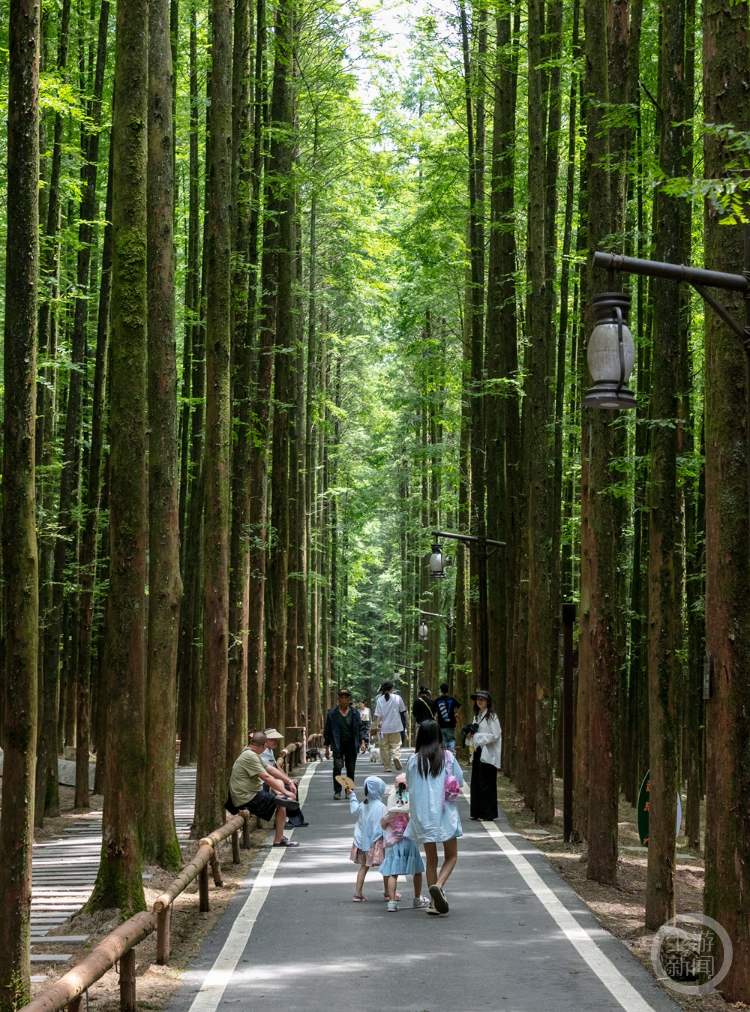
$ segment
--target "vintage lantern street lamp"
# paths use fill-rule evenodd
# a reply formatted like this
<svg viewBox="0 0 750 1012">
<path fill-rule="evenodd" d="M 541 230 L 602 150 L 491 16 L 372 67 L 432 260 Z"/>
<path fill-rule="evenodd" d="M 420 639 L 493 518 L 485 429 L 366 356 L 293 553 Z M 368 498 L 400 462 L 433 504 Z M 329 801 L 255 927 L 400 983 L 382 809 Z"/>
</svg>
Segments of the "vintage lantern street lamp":
<svg viewBox="0 0 750 1012">
<path fill-rule="evenodd" d="M 592 303 L 596 323 L 589 340 L 587 354 L 588 365 L 594 384 L 586 393 L 583 402 L 584 407 L 612 410 L 636 408 L 636 398 L 627 386 L 635 364 L 635 347 L 633 337 L 627 325 L 631 299 L 628 294 L 609 292 L 593 296 Z"/>
<path fill-rule="evenodd" d="M 432 547 L 432 553 L 429 560 L 430 578 L 445 578 L 444 565 L 444 560 L 440 544 L 435 543 Z"/>
<path fill-rule="evenodd" d="M 423 618 L 419 627 L 418 635 L 421 642 L 426 642 L 428 638 L 428 628 L 425 620 Z"/>
</svg>

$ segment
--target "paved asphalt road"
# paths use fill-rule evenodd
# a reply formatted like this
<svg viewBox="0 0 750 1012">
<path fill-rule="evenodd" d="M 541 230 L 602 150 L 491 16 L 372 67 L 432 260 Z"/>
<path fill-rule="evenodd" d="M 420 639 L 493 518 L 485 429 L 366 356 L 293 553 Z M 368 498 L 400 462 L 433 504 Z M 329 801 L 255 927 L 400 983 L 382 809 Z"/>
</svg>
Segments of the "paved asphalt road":
<svg viewBox="0 0 750 1012">
<path fill-rule="evenodd" d="M 586 907 L 531 844 L 514 832 L 502 814 L 494 837 L 480 824 L 470 822 L 466 797 L 458 799 L 465 834 L 459 843 L 459 861 L 446 891 L 451 907 L 448 917 L 433 917 L 410 906 L 411 883 L 398 882 L 405 901 L 398 913 L 387 913 L 382 897 L 382 876 L 370 870 L 364 887 L 369 903 L 353 904 L 355 867 L 349 860 L 354 820 L 345 801 L 332 801 L 331 762 L 308 767 L 304 811 L 311 825 L 293 832 L 301 847 L 287 851 L 263 848 L 252 873 L 188 970 L 170 1012 L 230 1012 L 233 1006 L 276 1012 L 335 1009 L 359 1012 L 559 1012 L 675 1012 L 677 1005 L 657 987 L 623 944 L 601 929 Z M 394 777 L 365 759 L 357 762 L 357 788 L 368 774 L 381 775 L 390 785 Z"/>
</svg>

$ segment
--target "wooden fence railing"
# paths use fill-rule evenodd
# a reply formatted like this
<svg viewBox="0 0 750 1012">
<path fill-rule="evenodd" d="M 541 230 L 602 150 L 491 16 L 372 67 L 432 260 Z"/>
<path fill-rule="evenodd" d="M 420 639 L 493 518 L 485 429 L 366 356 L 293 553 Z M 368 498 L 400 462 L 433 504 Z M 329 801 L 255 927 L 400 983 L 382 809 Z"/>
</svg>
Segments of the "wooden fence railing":
<svg viewBox="0 0 750 1012">
<path fill-rule="evenodd" d="M 67 1007 L 70 1012 L 81 1012 L 81 995 L 119 961 L 120 977 L 120 1012 L 136 1012 L 135 947 L 156 930 L 157 934 L 157 963 L 164 965 L 169 961 L 171 910 L 175 899 L 197 876 L 199 881 L 199 911 L 209 911 L 208 865 L 211 865 L 215 886 L 224 886 L 216 845 L 231 836 L 233 863 L 240 863 L 239 830 L 243 832 L 243 846 L 248 850 L 250 845 L 249 811 L 242 811 L 221 827 L 199 841 L 198 851 L 174 882 L 155 901 L 151 912 L 144 911 L 130 918 L 104 938 L 83 960 L 26 1005 L 18 1012 L 59 1012 Z M 297 762 L 305 762 L 303 735 L 302 740 L 292 742 L 282 750 L 277 761 L 288 774 Z"/>
</svg>

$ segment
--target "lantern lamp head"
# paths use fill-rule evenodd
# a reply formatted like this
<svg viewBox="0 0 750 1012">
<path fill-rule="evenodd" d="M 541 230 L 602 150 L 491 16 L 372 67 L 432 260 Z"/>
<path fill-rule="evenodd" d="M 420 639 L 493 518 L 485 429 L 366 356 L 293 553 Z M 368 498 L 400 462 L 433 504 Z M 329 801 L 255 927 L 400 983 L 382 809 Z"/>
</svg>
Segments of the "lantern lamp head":
<svg viewBox="0 0 750 1012">
<path fill-rule="evenodd" d="M 429 560 L 430 578 L 444 578 L 444 561 L 440 544 L 433 544 L 432 549 L 432 553 Z"/>
<path fill-rule="evenodd" d="M 426 623 L 423 619 L 419 627 L 419 638 L 421 642 L 426 642 L 428 638 L 428 628 Z"/>
<path fill-rule="evenodd" d="M 627 325 L 631 299 L 626 293 L 609 293 L 596 294 L 591 300 L 596 323 L 589 339 L 587 354 L 588 365 L 594 384 L 586 393 L 583 402 L 585 407 L 609 410 L 636 408 L 636 398 L 627 386 L 635 364 L 635 347 L 632 335 Z"/>
</svg>

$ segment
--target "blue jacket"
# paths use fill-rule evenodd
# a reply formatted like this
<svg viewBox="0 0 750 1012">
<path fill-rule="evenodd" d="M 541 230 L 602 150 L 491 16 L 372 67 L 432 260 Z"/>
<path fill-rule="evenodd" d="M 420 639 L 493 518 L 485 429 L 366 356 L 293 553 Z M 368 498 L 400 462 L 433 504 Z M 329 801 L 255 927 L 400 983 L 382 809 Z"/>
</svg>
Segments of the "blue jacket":
<svg viewBox="0 0 750 1012">
<path fill-rule="evenodd" d="M 335 706 L 328 711 L 324 731 L 324 743 L 327 748 L 332 744 L 335 751 L 341 751 L 339 731 L 340 731 L 339 722 L 335 715 L 339 706 Z M 366 729 L 363 727 L 359 710 L 355 708 L 350 704 L 349 711 L 353 716 L 352 728 L 355 748 L 359 748 L 360 743 L 366 738 Z"/>
<path fill-rule="evenodd" d="M 382 799 L 386 786 L 385 782 L 379 777 L 367 777 L 364 783 L 367 801 L 359 802 L 354 791 L 349 795 L 350 813 L 358 815 L 354 831 L 353 846 L 366 852 L 385 834 L 380 821 L 387 811 Z"/>
</svg>

